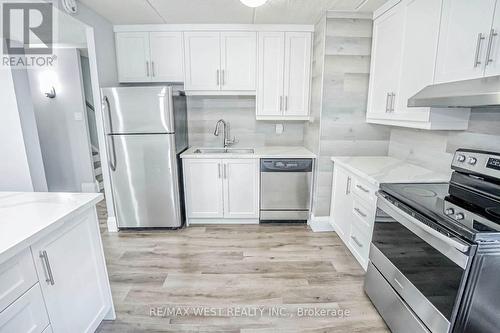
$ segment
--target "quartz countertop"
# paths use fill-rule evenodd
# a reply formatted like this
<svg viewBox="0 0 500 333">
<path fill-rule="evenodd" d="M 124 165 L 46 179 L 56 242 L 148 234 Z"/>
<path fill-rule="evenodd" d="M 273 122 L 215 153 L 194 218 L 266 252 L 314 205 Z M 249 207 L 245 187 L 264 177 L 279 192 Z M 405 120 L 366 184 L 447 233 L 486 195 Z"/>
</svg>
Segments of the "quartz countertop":
<svg viewBox="0 0 500 333">
<path fill-rule="evenodd" d="M 192 147 L 181 154 L 181 158 L 247 158 L 245 159 L 254 158 L 316 158 L 316 155 L 304 147 L 300 146 L 268 146 L 266 147 L 258 147 L 254 148 L 254 153 L 237 154 L 235 153 L 194 153 L 195 149 L 219 148 L 221 147 Z M 252 147 L 230 147 L 230 148 L 241 149 L 250 148 Z"/>
<path fill-rule="evenodd" d="M 335 156 L 330 158 L 334 163 L 342 166 L 348 169 L 352 172 L 377 186 L 383 183 L 389 183 L 420 182 L 424 183 L 437 182 L 448 182 L 450 179 L 450 175 L 437 172 L 418 166 L 396 158 L 385 156 L 365 156 L 355 157 Z"/>
<path fill-rule="evenodd" d="M 7 257 L 15 254 L 20 249 L 25 248 L 62 225 L 64 222 L 83 211 L 93 206 L 102 200 L 105 197 L 99 193 L 56 193 L 34 192 L 0 192 L 0 262 Z"/>
</svg>

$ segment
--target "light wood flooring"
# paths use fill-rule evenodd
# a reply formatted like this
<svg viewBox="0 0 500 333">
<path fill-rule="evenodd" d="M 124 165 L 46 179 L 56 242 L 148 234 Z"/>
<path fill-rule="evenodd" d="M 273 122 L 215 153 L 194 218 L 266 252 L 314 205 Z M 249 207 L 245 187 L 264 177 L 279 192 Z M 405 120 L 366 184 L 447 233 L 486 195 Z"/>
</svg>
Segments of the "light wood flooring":
<svg viewBox="0 0 500 333">
<path fill-rule="evenodd" d="M 131 232 L 109 233 L 105 230 L 106 213 L 102 203 L 99 208 L 104 247 L 117 316 L 117 320 L 102 322 L 98 332 L 365 332 L 376 333 L 388 331 L 382 319 L 363 292 L 363 271 L 352 256 L 334 233 L 313 233 L 304 225 L 257 225 L 192 227 L 177 231 Z M 301 316 L 303 309 L 322 311 Z"/>
</svg>

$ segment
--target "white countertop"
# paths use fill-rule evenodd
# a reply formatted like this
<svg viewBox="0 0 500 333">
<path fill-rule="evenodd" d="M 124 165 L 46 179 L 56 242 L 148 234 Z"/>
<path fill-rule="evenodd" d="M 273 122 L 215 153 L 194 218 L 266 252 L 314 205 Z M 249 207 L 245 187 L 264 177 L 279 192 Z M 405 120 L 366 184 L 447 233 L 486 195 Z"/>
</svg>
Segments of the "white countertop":
<svg viewBox="0 0 500 333">
<path fill-rule="evenodd" d="M 450 179 L 450 175 L 445 174 L 433 171 L 395 158 L 386 156 L 367 156 L 355 157 L 335 156 L 330 158 L 334 163 L 342 166 L 348 169 L 355 174 L 369 181 L 377 186 L 384 183 L 424 182 L 422 183 L 437 182 L 448 182 Z"/>
<path fill-rule="evenodd" d="M 304 147 L 300 146 L 293 146 L 289 147 L 283 146 L 268 146 L 266 147 L 256 147 L 253 154 L 243 154 L 221 153 L 194 153 L 195 149 L 210 148 L 221 148 L 219 147 L 192 147 L 181 154 L 181 158 L 256 158 L 316 158 L 316 155 Z M 229 148 L 241 149 L 250 148 L 252 147 L 231 147 Z"/>
<path fill-rule="evenodd" d="M 0 192 L 0 262 L 7 256 L 14 255 L 16 251 L 29 246 L 34 242 L 57 228 L 71 217 L 93 206 L 105 197 L 99 193 L 70 193 L 14 192 Z"/>
</svg>

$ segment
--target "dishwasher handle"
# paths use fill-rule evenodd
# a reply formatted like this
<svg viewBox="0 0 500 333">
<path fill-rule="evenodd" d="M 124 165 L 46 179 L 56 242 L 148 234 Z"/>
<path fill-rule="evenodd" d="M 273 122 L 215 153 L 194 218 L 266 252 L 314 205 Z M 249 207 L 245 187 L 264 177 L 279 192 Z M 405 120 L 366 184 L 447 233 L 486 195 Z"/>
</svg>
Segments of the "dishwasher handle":
<svg viewBox="0 0 500 333">
<path fill-rule="evenodd" d="M 312 166 L 313 162 L 312 159 L 261 159 L 261 164 L 260 171 L 263 172 L 312 172 Z"/>
</svg>

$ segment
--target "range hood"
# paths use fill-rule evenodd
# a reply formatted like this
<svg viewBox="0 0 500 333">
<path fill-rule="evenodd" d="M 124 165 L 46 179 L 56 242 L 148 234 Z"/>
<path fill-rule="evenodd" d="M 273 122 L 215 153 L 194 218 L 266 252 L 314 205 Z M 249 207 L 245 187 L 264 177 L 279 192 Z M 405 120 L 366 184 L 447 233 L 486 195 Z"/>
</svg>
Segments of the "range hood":
<svg viewBox="0 0 500 333">
<path fill-rule="evenodd" d="M 500 75 L 485 78 L 466 80 L 430 85 L 424 88 L 408 100 L 408 107 L 426 107 L 449 108 L 463 107 L 464 108 L 492 106 L 500 106 Z"/>
</svg>

